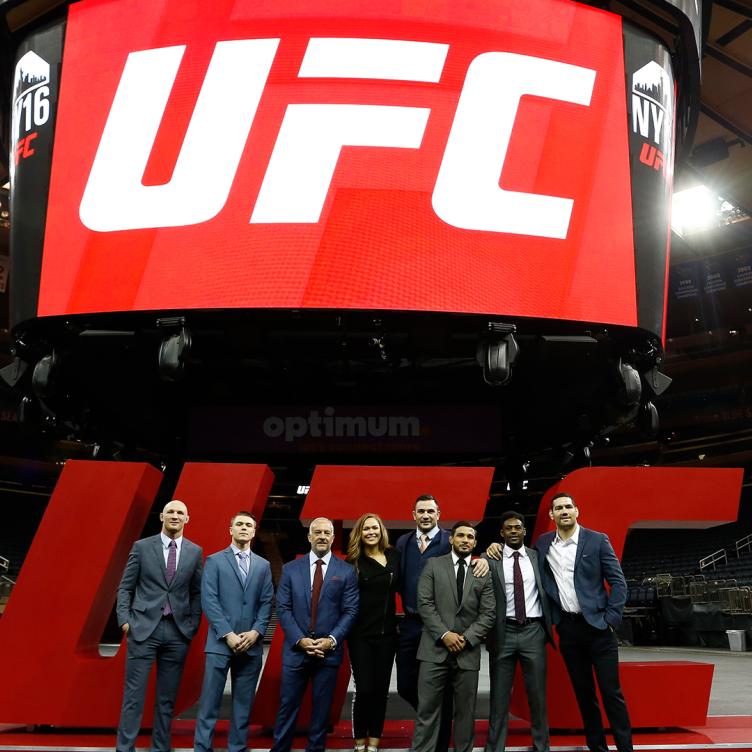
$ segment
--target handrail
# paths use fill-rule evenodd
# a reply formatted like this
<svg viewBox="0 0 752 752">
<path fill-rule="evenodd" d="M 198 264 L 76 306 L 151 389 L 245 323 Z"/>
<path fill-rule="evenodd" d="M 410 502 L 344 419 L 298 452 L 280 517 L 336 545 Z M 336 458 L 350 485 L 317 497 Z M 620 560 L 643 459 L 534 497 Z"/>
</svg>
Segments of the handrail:
<svg viewBox="0 0 752 752">
<path fill-rule="evenodd" d="M 727 553 L 725 549 L 719 549 L 699 561 L 699 569 L 701 571 L 712 566 L 714 571 L 718 562 L 728 563 Z"/>
<path fill-rule="evenodd" d="M 0 571 L 8 572 L 9 568 L 10 562 L 7 558 L 0 556 Z"/>
<path fill-rule="evenodd" d="M 748 548 L 752 551 L 752 533 L 735 542 L 735 547 L 737 558 L 740 558 L 740 553 L 743 549 Z"/>
</svg>

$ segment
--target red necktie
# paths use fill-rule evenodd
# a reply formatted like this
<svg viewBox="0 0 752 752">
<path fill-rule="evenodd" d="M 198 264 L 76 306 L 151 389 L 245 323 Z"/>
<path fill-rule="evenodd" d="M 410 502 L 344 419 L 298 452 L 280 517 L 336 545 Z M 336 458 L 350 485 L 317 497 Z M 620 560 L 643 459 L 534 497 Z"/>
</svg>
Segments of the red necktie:
<svg viewBox="0 0 752 752">
<path fill-rule="evenodd" d="M 321 589 L 323 584 L 323 562 L 320 558 L 315 561 L 316 570 L 314 574 L 311 597 L 311 612 L 310 631 L 312 634 L 315 630 L 319 598 Z"/>
<path fill-rule="evenodd" d="M 525 597 L 523 579 L 519 560 L 520 554 L 519 550 L 512 553 L 513 558 L 514 556 L 513 571 L 514 602 L 515 612 L 515 618 L 518 623 L 525 624 L 526 618 Z"/>
</svg>

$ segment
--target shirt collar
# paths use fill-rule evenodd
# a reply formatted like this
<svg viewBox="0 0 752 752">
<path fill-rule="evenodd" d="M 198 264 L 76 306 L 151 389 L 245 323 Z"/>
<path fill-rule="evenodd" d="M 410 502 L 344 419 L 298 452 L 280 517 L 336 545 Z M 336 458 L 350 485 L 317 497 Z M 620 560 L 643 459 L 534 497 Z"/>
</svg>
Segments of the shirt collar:
<svg viewBox="0 0 752 752">
<path fill-rule="evenodd" d="M 332 555 L 331 549 L 326 555 L 322 557 L 318 557 L 311 550 L 309 553 L 309 566 L 314 566 L 315 562 L 320 558 L 323 562 L 324 566 L 328 566 Z"/>
<path fill-rule="evenodd" d="M 232 542 L 230 546 L 232 550 L 234 555 L 236 556 L 243 552 L 233 543 Z M 246 552 L 250 557 L 250 548 L 245 550 L 245 554 Z"/>
<path fill-rule="evenodd" d="M 428 535 L 429 541 L 432 541 L 434 537 L 438 534 L 440 529 L 438 526 L 434 526 L 431 530 L 426 533 L 425 534 Z M 424 535 L 420 530 L 420 529 L 416 528 L 416 538 L 420 541 L 422 535 Z"/>
<path fill-rule="evenodd" d="M 503 555 L 508 558 L 512 558 L 515 551 L 519 552 L 521 557 L 527 558 L 527 553 L 526 549 L 524 545 L 517 549 L 513 549 L 512 547 L 505 545 L 502 550 Z"/>
<path fill-rule="evenodd" d="M 575 524 L 575 530 L 572 536 L 566 540 L 562 540 L 559 535 L 558 530 L 557 531 L 553 542 L 560 546 L 573 545 L 577 546 L 579 538 L 580 526 L 577 524 Z"/>
<path fill-rule="evenodd" d="M 162 541 L 163 548 L 167 549 L 171 541 L 175 540 L 178 553 L 181 549 L 183 537 L 181 536 L 177 538 L 173 539 L 168 536 L 162 532 L 160 532 L 161 541 Z"/>
<path fill-rule="evenodd" d="M 451 554 L 454 567 L 457 566 L 458 561 L 460 558 L 464 558 L 465 563 L 469 566 L 471 559 L 471 555 L 468 555 L 465 557 L 459 557 L 452 549 Z"/>
</svg>

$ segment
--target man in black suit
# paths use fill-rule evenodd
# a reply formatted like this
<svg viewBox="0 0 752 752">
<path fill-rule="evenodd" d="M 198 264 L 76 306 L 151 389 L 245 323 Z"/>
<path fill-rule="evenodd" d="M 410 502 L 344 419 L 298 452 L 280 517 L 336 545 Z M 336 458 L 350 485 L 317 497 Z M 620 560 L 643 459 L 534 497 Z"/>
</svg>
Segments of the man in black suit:
<svg viewBox="0 0 752 752">
<path fill-rule="evenodd" d="M 160 534 L 134 542 L 118 589 L 116 610 L 118 621 L 127 640 L 127 656 L 124 693 L 117 735 L 117 752 L 133 752 L 141 721 L 147 685 L 152 666 L 156 662 L 157 676 L 152 743 L 153 752 L 167 752 L 171 749 L 170 730 L 175 700 L 191 640 L 199 627 L 201 612 L 202 549 L 183 537 L 183 530 L 189 519 L 187 506 L 179 500 L 172 500 L 164 508 L 160 516 L 162 527 Z"/>
<path fill-rule="evenodd" d="M 608 748 L 595 686 L 595 676 L 618 751 L 629 752 L 633 751 L 631 725 L 626 704 L 620 686 L 618 666 L 618 645 L 615 632 L 621 621 L 627 594 L 627 585 L 619 562 L 607 536 L 602 533 L 580 527 L 577 522 L 579 511 L 572 497 L 566 493 L 557 493 L 552 500 L 549 514 L 556 524 L 556 532 L 542 534 L 536 545 L 542 560 L 546 562 L 541 573 L 543 586 L 552 600 L 552 613 L 559 637 L 559 646 L 569 674 L 583 720 L 588 748 L 592 752 L 607 752 Z M 610 592 L 604 587 L 604 581 L 610 585 Z"/>
<path fill-rule="evenodd" d="M 417 655 L 423 629 L 423 622 L 418 612 L 417 599 L 418 582 L 428 559 L 449 554 L 451 549 L 450 532 L 439 528 L 440 509 L 437 500 L 430 494 L 420 494 L 415 502 L 412 514 L 417 530 L 402 535 L 395 544 L 400 553 L 401 600 L 405 615 L 399 626 L 399 638 L 396 658 L 398 694 L 416 710 L 418 706 L 418 689 L 419 663 Z M 439 734 L 435 752 L 446 752 L 449 744 L 453 712 L 452 691 L 447 691 L 442 708 Z M 471 565 L 474 576 L 483 577 L 489 572 L 486 560 L 475 560 Z"/>
<path fill-rule="evenodd" d="M 490 568 L 496 601 L 496 624 L 488 634 L 486 642 L 490 657 L 490 701 L 489 730 L 485 752 L 504 752 L 507 736 L 509 703 L 517 662 L 521 665 L 530 709 L 532 741 L 534 752 L 547 752 L 550 747 L 546 700 L 546 681 L 547 665 L 546 644 L 552 640 L 550 607 L 542 586 L 538 552 L 524 545 L 525 530 L 523 517 L 519 512 L 509 511 L 501 516 L 501 536 L 505 545 L 493 544 L 488 551 Z"/>
</svg>

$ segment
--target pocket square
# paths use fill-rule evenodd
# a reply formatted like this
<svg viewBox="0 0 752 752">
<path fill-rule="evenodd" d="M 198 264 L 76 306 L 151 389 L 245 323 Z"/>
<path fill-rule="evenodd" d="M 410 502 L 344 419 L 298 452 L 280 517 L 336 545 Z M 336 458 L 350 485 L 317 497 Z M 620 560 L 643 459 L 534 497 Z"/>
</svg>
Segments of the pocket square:
<svg viewBox="0 0 752 752">
<path fill-rule="evenodd" d="M 341 581 L 342 578 L 336 575 L 333 575 L 331 579 L 331 581 Z"/>
</svg>

